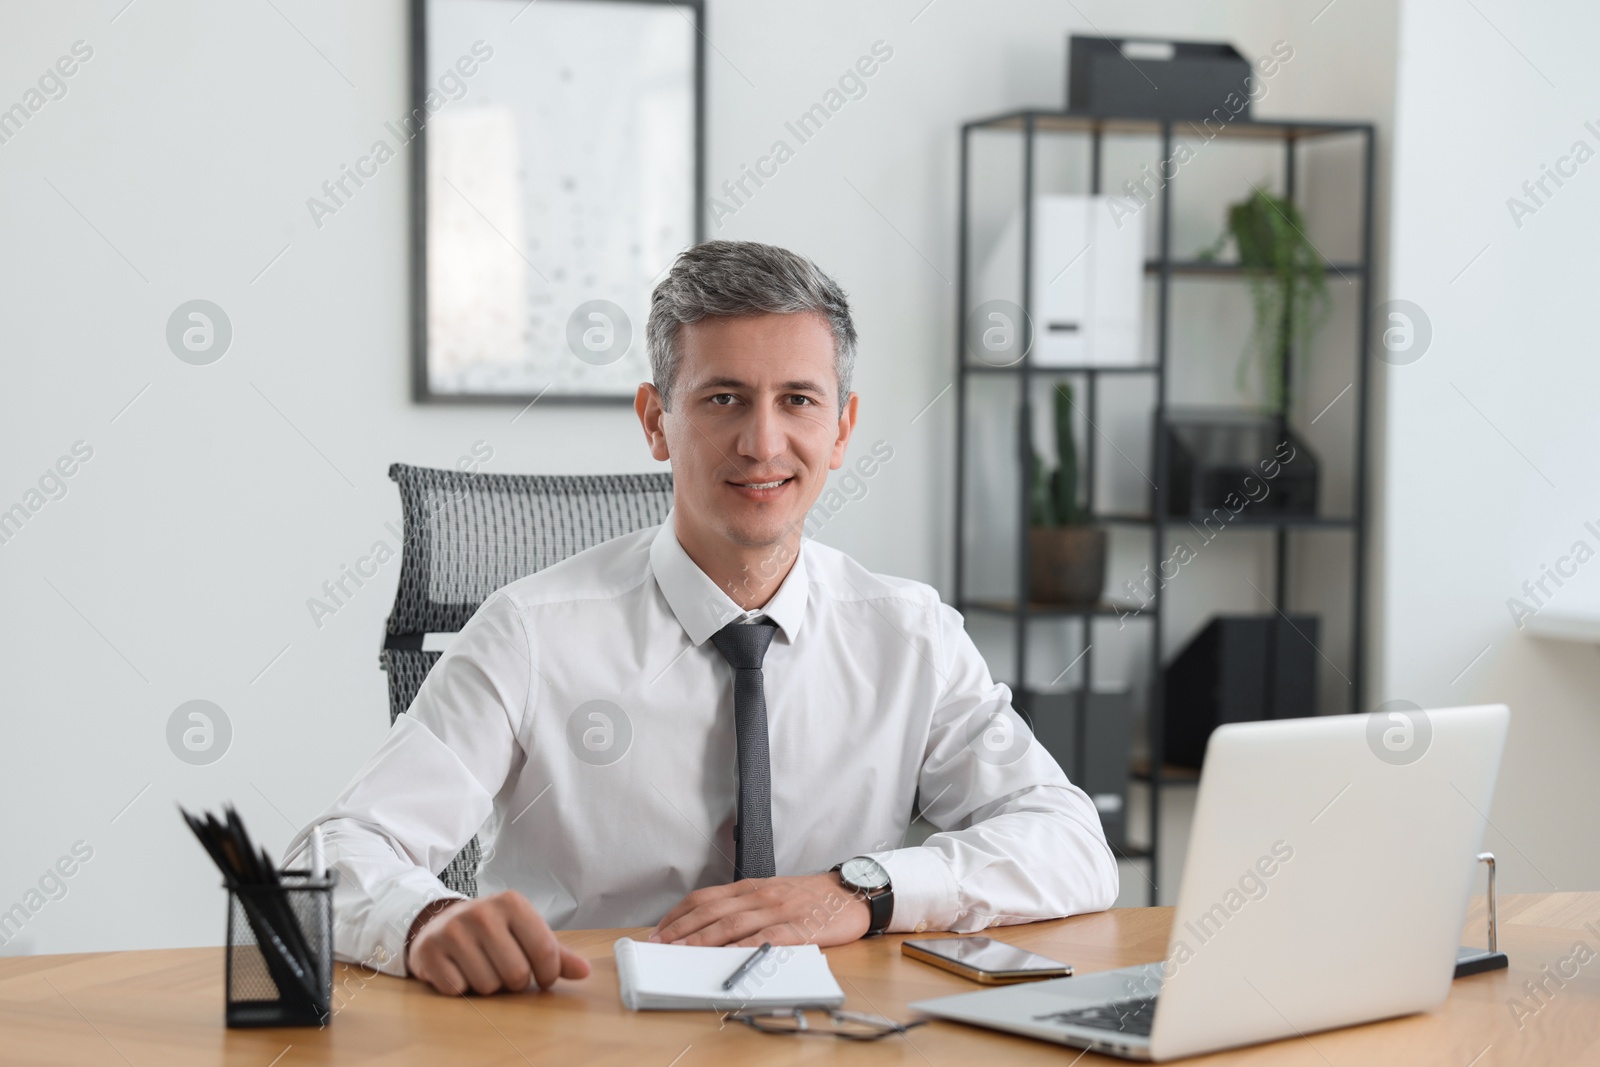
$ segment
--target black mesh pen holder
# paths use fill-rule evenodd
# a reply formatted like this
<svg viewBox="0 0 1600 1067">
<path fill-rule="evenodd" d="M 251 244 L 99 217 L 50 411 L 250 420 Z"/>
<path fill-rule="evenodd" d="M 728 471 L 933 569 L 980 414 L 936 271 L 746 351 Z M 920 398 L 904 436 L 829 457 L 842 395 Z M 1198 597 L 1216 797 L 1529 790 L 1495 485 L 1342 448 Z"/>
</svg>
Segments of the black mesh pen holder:
<svg viewBox="0 0 1600 1067">
<path fill-rule="evenodd" d="M 226 882 L 229 900 L 226 949 L 226 1023 L 228 1027 L 324 1026 L 330 1018 L 332 999 L 332 908 L 336 871 L 316 880 L 306 870 L 283 870 L 278 886 L 244 885 Z"/>
</svg>

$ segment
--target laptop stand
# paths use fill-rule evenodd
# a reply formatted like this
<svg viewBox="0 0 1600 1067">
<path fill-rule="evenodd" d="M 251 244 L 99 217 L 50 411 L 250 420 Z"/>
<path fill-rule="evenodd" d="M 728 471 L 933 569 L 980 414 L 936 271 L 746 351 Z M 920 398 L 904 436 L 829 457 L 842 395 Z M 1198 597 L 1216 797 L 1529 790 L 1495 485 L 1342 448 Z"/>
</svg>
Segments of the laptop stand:
<svg viewBox="0 0 1600 1067">
<path fill-rule="evenodd" d="M 1510 964 L 1507 955 L 1497 949 L 1497 913 L 1495 879 L 1496 870 L 1494 854 L 1485 851 L 1477 856 L 1477 861 L 1488 864 L 1487 910 L 1488 950 L 1467 946 L 1459 946 L 1454 977 L 1460 978 L 1488 971 L 1507 968 Z"/>
</svg>

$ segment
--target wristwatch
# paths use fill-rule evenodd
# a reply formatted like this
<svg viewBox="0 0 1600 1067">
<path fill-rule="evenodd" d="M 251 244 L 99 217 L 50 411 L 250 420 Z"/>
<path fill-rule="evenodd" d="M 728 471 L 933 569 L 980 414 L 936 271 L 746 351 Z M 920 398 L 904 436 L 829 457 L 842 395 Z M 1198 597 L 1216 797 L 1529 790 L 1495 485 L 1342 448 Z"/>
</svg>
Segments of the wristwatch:
<svg viewBox="0 0 1600 1067">
<path fill-rule="evenodd" d="M 868 903 L 870 910 L 869 928 L 866 936 L 881 935 L 889 927 L 893 913 L 893 891 L 889 874 L 876 860 L 866 856 L 857 856 L 835 866 L 832 870 L 838 873 L 844 888 L 858 894 Z"/>
</svg>

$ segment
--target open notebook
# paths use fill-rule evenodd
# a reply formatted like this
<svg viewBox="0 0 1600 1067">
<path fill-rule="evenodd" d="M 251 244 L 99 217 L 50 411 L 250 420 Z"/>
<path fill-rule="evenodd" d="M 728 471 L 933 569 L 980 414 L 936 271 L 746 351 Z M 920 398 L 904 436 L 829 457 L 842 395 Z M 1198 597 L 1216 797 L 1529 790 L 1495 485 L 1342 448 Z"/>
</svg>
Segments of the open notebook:
<svg viewBox="0 0 1600 1067">
<path fill-rule="evenodd" d="M 754 950 L 746 947 L 708 947 L 659 944 L 623 938 L 614 943 L 622 1003 L 631 1010 L 768 1010 L 802 1006 L 832 1007 L 842 1004 L 845 998 L 820 950 L 814 945 L 776 947 L 731 990 L 723 991 L 722 984 Z"/>
</svg>

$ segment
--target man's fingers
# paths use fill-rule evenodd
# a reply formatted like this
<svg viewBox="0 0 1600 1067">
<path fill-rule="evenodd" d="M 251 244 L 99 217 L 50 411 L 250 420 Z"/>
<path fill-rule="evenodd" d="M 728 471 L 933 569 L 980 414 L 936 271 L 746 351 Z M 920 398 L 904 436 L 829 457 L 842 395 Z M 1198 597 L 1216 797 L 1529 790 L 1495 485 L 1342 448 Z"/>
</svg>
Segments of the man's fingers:
<svg viewBox="0 0 1600 1067">
<path fill-rule="evenodd" d="M 533 978 L 541 989 L 550 987 L 562 974 L 564 967 L 559 943 L 541 916 L 525 899 L 519 896 L 507 902 L 509 927 L 531 967 Z"/>
<path fill-rule="evenodd" d="M 546 989 L 560 978 L 585 978 L 592 970 L 585 958 L 562 949 L 554 934 L 529 901 L 512 890 L 490 897 L 464 903 L 439 914 L 421 929 L 409 951 L 412 973 L 443 993 L 460 995 L 470 992 L 487 995 L 502 990 L 523 991 L 533 982 Z"/>
<path fill-rule="evenodd" d="M 429 983 L 441 994 L 455 996 L 464 996 L 469 990 L 468 982 L 459 969 L 447 958 L 442 956 L 429 962 L 426 976 Z"/>
<path fill-rule="evenodd" d="M 657 931 L 658 938 L 664 943 L 674 943 L 700 931 L 714 922 L 733 914 L 750 911 L 762 906 L 755 897 L 749 894 L 710 900 L 672 922 L 663 924 Z"/>
<path fill-rule="evenodd" d="M 526 989 L 535 976 L 535 971 L 524 948 L 509 926 L 501 922 L 485 923 L 485 928 L 479 932 L 478 944 L 485 952 L 498 974 L 502 987 L 510 991 L 519 992 Z"/>
<path fill-rule="evenodd" d="M 567 979 L 580 979 L 587 978 L 591 972 L 591 967 L 588 959 L 565 947 L 561 947 L 560 952 L 561 967 L 560 976 Z"/>
<path fill-rule="evenodd" d="M 715 920 L 694 933 L 680 939 L 678 943 L 692 945 L 725 946 L 750 936 L 773 923 L 777 917 L 773 912 L 765 910 L 750 910 L 737 912 Z"/>
<path fill-rule="evenodd" d="M 464 941 L 477 952 L 463 955 L 464 968 L 478 993 L 495 992 L 502 988 L 514 991 L 524 990 L 533 977 L 533 969 L 525 952 L 510 928 L 515 903 L 520 897 L 508 899 L 503 895 L 484 901 L 480 906 L 463 910 L 456 919 L 456 929 L 449 932 L 461 935 L 457 943 Z M 476 969 L 476 958 L 479 954 L 486 961 L 493 973 L 486 978 Z"/>
<path fill-rule="evenodd" d="M 485 995 L 495 992 L 501 987 L 500 976 L 495 966 L 471 932 L 464 927 L 458 926 L 443 932 L 441 947 L 449 959 L 460 971 L 473 991 Z"/>
<path fill-rule="evenodd" d="M 761 884 L 760 880 L 746 879 L 728 884 L 702 888 L 689 893 L 658 922 L 656 929 L 658 933 L 668 926 L 697 908 L 714 901 L 747 893 L 759 888 Z"/>
</svg>

